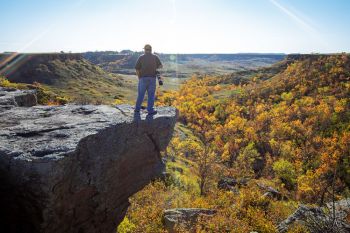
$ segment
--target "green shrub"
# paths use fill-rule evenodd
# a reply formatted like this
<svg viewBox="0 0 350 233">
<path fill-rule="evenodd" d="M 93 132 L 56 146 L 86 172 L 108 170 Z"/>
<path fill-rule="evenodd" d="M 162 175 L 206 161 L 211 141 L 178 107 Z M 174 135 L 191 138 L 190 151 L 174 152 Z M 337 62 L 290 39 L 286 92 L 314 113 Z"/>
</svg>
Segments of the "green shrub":
<svg viewBox="0 0 350 233">
<path fill-rule="evenodd" d="M 117 229 L 117 233 L 130 233 L 134 232 L 136 227 L 135 224 L 133 224 L 126 216 L 124 219 L 119 225 Z"/>
<path fill-rule="evenodd" d="M 292 189 L 295 187 L 296 181 L 296 173 L 293 164 L 288 161 L 284 159 L 281 159 L 273 163 L 273 169 L 277 177 L 285 184 L 287 189 Z"/>
</svg>

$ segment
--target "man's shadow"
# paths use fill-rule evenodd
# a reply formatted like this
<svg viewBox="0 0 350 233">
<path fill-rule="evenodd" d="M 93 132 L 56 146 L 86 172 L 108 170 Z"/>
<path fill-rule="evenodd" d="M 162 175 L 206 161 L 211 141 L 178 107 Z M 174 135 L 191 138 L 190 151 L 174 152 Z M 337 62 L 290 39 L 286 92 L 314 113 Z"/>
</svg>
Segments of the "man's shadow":
<svg viewBox="0 0 350 233">
<path fill-rule="evenodd" d="M 133 119 L 134 123 L 135 122 L 141 121 L 141 116 L 140 112 L 134 112 Z"/>
</svg>

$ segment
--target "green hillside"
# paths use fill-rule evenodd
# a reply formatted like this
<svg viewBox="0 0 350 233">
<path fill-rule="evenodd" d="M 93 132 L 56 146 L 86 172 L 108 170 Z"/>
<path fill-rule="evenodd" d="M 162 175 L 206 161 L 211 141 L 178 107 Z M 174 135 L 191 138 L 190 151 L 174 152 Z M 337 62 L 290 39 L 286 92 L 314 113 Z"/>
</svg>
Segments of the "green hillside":
<svg viewBox="0 0 350 233">
<path fill-rule="evenodd" d="M 58 95 L 66 97 L 71 101 L 82 103 L 112 103 L 116 100 L 123 101 L 133 101 L 136 88 L 134 80 L 127 79 L 120 75 L 108 73 L 97 66 L 84 59 L 80 54 L 18 54 L 1 67 L 1 72 L 9 81 L 17 83 L 25 83 L 29 84 L 38 83 L 48 90 Z M 6 55 L 2 55 L 2 61 Z"/>
</svg>

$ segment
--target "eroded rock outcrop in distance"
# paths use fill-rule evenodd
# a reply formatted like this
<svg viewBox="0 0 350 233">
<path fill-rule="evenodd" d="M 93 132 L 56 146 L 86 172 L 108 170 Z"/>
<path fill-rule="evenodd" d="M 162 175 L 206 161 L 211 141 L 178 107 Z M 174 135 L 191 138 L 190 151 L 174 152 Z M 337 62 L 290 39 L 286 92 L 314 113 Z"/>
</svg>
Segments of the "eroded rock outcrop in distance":
<svg viewBox="0 0 350 233">
<path fill-rule="evenodd" d="M 141 114 L 141 119 L 134 119 L 132 107 L 125 105 L 114 107 L 85 105 L 18 107 L 8 107 L 0 110 L 0 180 L 1 228 L 7 232 L 45 232 L 102 233 L 115 232 L 117 226 L 123 218 L 129 205 L 128 198 L 162 173 L 164 166 L 160 156 L 160 151 L 164 150 L 171 138 L 176 118 L 176 109 L 169 107 L 158 108 L 158 114 L 148 119 L 145 114 Z"/>
</svg>

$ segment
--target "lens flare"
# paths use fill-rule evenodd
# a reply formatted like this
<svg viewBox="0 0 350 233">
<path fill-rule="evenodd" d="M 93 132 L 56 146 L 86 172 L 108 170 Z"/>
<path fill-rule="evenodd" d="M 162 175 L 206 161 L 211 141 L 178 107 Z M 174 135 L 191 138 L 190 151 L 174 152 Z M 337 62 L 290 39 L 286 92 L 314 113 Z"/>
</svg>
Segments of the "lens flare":
<svg viewBox="0 0 350 233">
<path fill-rule="evenodd" d="M 41 39 L 55 27 L 56 23 L 52 23 L 47 26 L 45 30 L 44 30 L 33 38 L 18 50 L 18 52 L 6 54 L 0 54 L 0 75 L 3 75 L 8 76 L 12 73 L 19 67 L 27 61 L 31 59 L 32 55 L 23 53 L 25 51 L 32 45 Z M 64 17 L 68 17 L 66 15 L 73 14 L 75 10 L 83 5 L 87 0 L 79 0 L 75 2 L 71 6 Z"/>
</svg>

